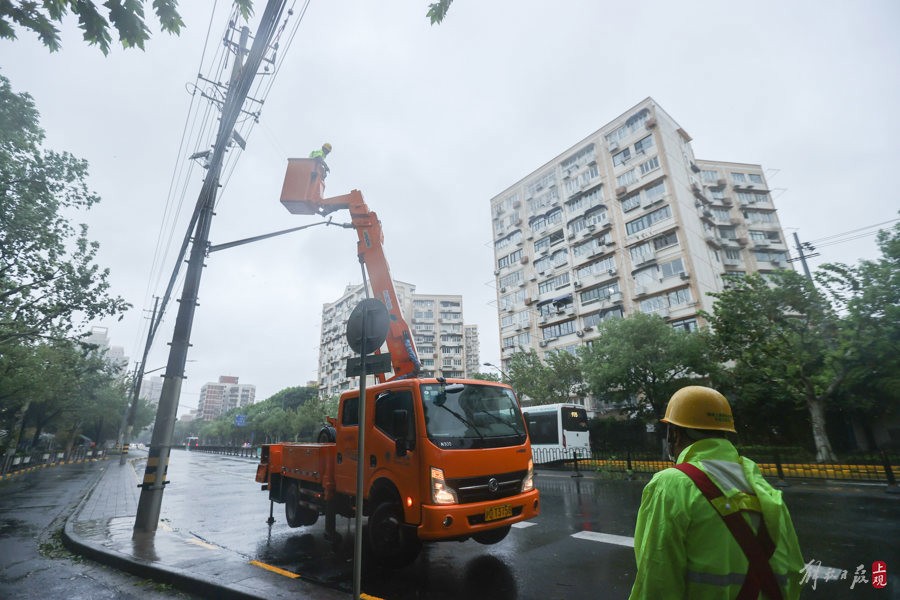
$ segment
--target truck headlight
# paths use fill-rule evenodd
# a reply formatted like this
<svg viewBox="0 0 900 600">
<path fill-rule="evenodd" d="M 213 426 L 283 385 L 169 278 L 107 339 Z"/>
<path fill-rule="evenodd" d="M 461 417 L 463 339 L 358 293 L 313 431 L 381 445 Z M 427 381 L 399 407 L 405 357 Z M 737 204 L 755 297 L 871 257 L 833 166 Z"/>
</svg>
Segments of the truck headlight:
<svg viewBox="0 0 900 600">
<path fill-rule="evenodd" d="M 529 459 L 527 472 L 524 478 L 523 477 L 521 492 L 526 492 L 530 491 L 534 489 L 534 474 L 533 461 Z"/>
<path fill-rule="evenodd" d="M 447 485 L 444 476 L 443 470 L 435 467 L 431 467 L 431 493 L 433 504 L 446 505 L 458 503 L 456 491 Z"/>
</svg>

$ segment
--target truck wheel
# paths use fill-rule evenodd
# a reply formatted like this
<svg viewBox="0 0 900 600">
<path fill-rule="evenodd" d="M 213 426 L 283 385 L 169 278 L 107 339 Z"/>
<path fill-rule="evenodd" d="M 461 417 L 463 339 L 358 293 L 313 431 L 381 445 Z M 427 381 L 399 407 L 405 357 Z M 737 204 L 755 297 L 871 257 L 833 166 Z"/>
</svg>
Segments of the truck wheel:
<svg viewBox="0 0 900 600">
<path fill-rule="evenodd" d="M 317 437 L 317 442 L 322 443 L 334 443 L 336 440 L 336 431 L 334 427 L 330 426 L 324 426 L 320 431 Z"/>
<path fill-rule="evenodd" d="M 368 543 L 373 559 L 384 566 L 393 567 L 402 567 L 414 561 L 421 550 L 421 542 L 418 538 L 413 528 L 404 525 L 402 509 L 396 501 L 385 501 L 378 504 L 368 520 Z"/>
<path fill-rule="evenodd" d="M 285 515 L 287 523 L 292 528 L 311 525 L 315 524 L 318 519 L 318 511 L 300 505 L 298 488 L 295 482 L 289 483 L 285 492 Z"/>
<path fill-rule="evenodd" d="M 505 539 L 511 528 L 508 524 L 507 526 L 473 534 L 472 539 L 481 544 L 488 545 L 495 544 Z"/>
</svg>

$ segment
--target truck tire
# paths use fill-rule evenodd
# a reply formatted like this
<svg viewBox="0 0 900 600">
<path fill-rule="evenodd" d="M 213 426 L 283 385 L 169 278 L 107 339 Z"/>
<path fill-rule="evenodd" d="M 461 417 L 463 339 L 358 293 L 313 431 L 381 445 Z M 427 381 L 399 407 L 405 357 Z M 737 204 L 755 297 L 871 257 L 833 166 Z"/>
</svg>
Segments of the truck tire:
<svg viewBox="0 0 900 600">
<path fill-rule="evenodd" d="M 416 534 L 414 528 L 406 526 L 403 522 L 403 511 L 398 501 L 382 501 L 376 507 L 368 519 L 367 530 L 367 537 L 368 547 L 374 560 L 383 566 L 397 568 L 407 565 L 415 560 L 421 550 L 421 543 Z"/>
<path fill-rule="evenodd" d="M 330 426 L 324 426 L 320 431 L 317 437 L 317 442 L 322 443 L 334 443 L 336 440 L 336 431 L 334 427 Z"/>
<path fill-rule="evenodd" d="M 318 511 L 299 504 L 299 497 L 298 484 L 294 482 L 289 482 L 285 491 L 285 515 L 287 523 L 292 528 L 312 525 L 316 523 L 318 519 Z"/>
<path fill-rule="evenodd" d="M 481 544 L 486 545 L 495 544 L 505 539 L 511 528 L 508 524 L 507 526 L 477 533 L 472 535 L 472 539 Z"/>
</svg>

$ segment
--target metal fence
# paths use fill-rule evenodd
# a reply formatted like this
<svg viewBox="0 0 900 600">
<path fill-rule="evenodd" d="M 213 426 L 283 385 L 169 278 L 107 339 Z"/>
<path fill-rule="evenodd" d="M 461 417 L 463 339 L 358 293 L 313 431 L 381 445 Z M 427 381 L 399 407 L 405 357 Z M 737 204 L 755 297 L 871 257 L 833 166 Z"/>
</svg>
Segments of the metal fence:
<svg viewBox="0 0 900 600">
<path fill-rule="evenodd" d="M 260 446 L 227 446 L 206 445 L 202 446 L 174 446 L 175 449 L 179 448 L 192 452 L 200 452 L 224 455 L 252 458 L 259 458 L 260 454 Z"/>
<path fill-rule="evenodd" d="M 7 455 L 0 457 L 0 477 L 3 478 L 49 466 L 102 459 L 107 457 L 107 451 L 102 449 L 79 447 L 66 452 L 35 451 L 23 454 Z"/>
<path fill-rule="evenodd" d="M 897 485 L 892 465 L 897 463 L 899 457 L 883 452 L 854 454 L 837 463 L 816 463 L 803 456 L 783 455 L 777 452 L 762 454 L 746 453 L 748 457 L 757 462 L 763 475 L 780 479 L 793 478 L 844 480 L 885 483 L 892 486 Z M 588 455 L 581 455 L 576 451 L 562 452 L 558 450 L 535 449 L 533 452 L 536 466 L 551 469 L 632 473 L 653 473 L 672 466 L 671 462 L 656 455 L 644 452 L 592 452 Z"/>
</svg>

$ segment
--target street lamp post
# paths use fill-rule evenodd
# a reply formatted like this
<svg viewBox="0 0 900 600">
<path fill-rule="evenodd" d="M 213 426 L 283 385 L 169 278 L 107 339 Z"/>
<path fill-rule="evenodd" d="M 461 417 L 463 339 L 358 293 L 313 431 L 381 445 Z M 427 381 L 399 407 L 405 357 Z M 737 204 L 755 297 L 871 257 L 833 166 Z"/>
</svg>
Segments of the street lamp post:
<svg viewBox="0 0 900 600">
<path fill-rule="evenodd" d="M 486 362 L 482 364 L 485 366 L 491 367 L 497 370 L 505 380 L 510 381 L 511 381 L 511 379 L 508 374 L 499 367 L 489 362 Z"/>
</svg>

